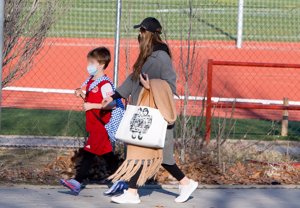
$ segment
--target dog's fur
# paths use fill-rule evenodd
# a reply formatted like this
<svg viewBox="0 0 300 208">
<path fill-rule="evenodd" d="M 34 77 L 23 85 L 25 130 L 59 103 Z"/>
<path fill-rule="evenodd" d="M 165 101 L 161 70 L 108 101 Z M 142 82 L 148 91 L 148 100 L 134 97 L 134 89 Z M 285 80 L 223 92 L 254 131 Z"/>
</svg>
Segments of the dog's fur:
<svg viewBox="0 0 300 208">
<path fill-rule="evenodd" d="M 101 156 L 95 156 L 93 160 L 93 164 L 89 172 L 88 182 L 92 182 L 99 183 L 103 182 L 106 178 L 114 173 L 122 163 L 125 159 L 121 158 L 120 154 L 115 154 L 114 157 L 115 164 L 111 165 L 113 166 L 110 170 L 108 167 L 107 161 Z M 79 168 L 83 153 L 83 147 L 79 149 L 74 151 L 74 155 L 71 159 L 75 167 L 75 171 L 78 167 Z"/>
</svg>

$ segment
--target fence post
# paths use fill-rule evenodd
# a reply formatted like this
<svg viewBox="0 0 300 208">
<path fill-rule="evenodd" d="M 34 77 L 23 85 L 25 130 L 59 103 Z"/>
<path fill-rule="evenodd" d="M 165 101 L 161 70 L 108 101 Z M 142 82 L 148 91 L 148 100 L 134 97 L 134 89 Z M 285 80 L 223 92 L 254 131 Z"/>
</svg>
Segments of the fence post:
<svg viewBox="0 0 300 208">
<path fill-rule="evenodd" d="M 117 4 L 116 19 L 116 27 L 115 36 L 114 53 L 114 72 L 113 77 L 114 85 L 117 86 L 118 86 L 118 73 L 119 61 L 119 57 L 120 39 L 120 30 L 121 14 L 122 4 L 122 0 L 117 0 Z"/>
<path fill-rule="evenodd" d="M 237 39 L 236 46 L 237 48 L 241 48 L 242 47 L 243 31 L 243 21 L 244 5 L 244 0 L 239 0 L 238 14 L 237 27 Z"/>
<path fill-rule="evenodd" d="M 209 144 L 210 140 L 211 132 L 211 121 L 212 117 L 211 113 L 212 109 L 212 76 L 213 64 L 213 60 L 209 59 L 208 61 L 207 76 L 207 92 L 206 109 L 206 127 L 205 138 L 206 144 Z"/>
<path fill-rule="evenodd" d="M 2 111 L 2 82 L 3 64 L 3 53 L 4 35 L 4 20 L 5 16 L 4 11 L 4 4 L 5 6 L 4 0 L 0 0 L 0 131 L 1 129 L 1 125 L 2 115 L 1 117 Z"/>
<path fill-rule="evenodd" d="M 288 134 L 288 110 L 285 109 L 283 112 L 282 125 L 281 136 L 287 136 Z M 283 103 L 284 107 L 288 107 L 288 98 L 284 98 L 283 101 Z"/>
</svg>

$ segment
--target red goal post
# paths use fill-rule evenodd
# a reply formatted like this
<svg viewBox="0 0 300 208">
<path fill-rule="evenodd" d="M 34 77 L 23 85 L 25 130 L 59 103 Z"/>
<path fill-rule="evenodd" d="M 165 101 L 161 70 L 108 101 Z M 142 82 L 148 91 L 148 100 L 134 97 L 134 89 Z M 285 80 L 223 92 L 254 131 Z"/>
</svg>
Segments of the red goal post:
<svg viewBox="0 0 300 208">
<path fill-rule="evenodd" d="M 212 102 L 213 80 L 213 76 L 214 66 L 224 66 L 247 67 L 258 67 L 281 68 L 300 68 L 300 64 L 295 64 L 273 63 L 268 63 L 248 62 L 226 61 L 218 61 L 210 59 L 209 58 L 207 66 L 207 88 L 206 111 L 206 123 L 205 138 L 207 145 L 210 141 L 211 131 L 212 108 L 232 108 L 234 103 L 234 108 L 245 109 L 255 109 L 278 110 L 300 110 L 300 105 L 286 106 L 278 104 L 265 104 L 249 103 L 229 102 Z"/>
</svg>

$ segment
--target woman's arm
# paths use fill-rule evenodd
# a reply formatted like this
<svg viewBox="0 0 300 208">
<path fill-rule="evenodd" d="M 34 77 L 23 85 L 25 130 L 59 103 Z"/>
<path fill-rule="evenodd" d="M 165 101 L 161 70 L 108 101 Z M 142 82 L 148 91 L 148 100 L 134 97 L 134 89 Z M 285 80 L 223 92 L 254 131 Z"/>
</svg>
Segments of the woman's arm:
<svg viewBox="0 0 300 208">
<path fill-rule="evenodd" d="M 107 106 L 103 106 L 102 103 L 98 105 L 102 106 L 101 107 L 100 109 L 107 110 L 111 110 L 115 108 L 116 107 L 116 103 L 117 102 L 114 101 L 110 102 Z"/>
<path fill-rule="evenodd" d="M 132 74 L 130 74 L 122 84 L 121 86 L 116 89 L 114 94 L 111 96 L 106 97 L 102 102 L 102 105 L 104 108 L 109 105 L 108 104 L 117 99 L 123 98 L 127 99 L 129 96 L 131 92 L 133 85 L 132 81 L 133 82 L 131 78 L 132 78 Z"/>
<path fill-rule="evenodd" d="M 113 100 L 114 100 L 118 99 L 123 98 L 116 90 L 115 93 L 111 96 Z"/>
<path fill-rule="evenodd" d="M 129 98 L 130 95 L 132 90 L 133 86 L 132 74 L 130 74 L 126 79 L 116 90 L 115 95 L 113 95 L 114 100 L 120 98 L 125 98 L 125 99 Z"/>
<path fill-rule="evenodd" d="M 176 88 L 176 82 L 177 76 L 175 71 L 173 68 L 172 61 L 169 55 L 165 52 L 161 52 L 160 55 L 159 59 L 158 59 L 161 63 L 161 75 L 160 75 L 163 80 L 167 81 L 173 93 L 173 94 L 177 95 Z"/>
<path fill-rule="evenodd" d="M 150 83 L 149 78 L 147 74 L 143 74 L 143 76 L 141 73 L 140 77 L 140 81 L 144 88 L 149 90 L 150 88 Z"/>
</svg>

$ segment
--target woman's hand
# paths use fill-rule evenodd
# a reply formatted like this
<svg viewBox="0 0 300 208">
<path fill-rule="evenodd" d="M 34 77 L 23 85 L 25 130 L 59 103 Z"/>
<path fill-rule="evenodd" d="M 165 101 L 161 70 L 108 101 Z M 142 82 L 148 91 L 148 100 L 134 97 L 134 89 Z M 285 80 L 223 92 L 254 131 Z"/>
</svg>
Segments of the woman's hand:
<svg viewBox="0 0 300 208">
<path fill-rule="evenodd" d="M 145 80 L 142 74 L 140 74 L 140 81 L 142 84 L 144 88 L 149 89 L 150 89 L 150 85 L 149 78 L 147 74 L 144 74 L 144 75 L 146 79 Z"/>
<path fill-rule="evenodd" d="M 98 104 L 86 102 L 83 104 L 83 109 L 86 111 L 93 109 L 101 109 L 102 107 L 102 105 L 100 104 Z"/>
<path fill-rule="evenodd" d="M 110 96 L 107 97 L 103 99 L 101 104 L 102 106 L 102 108 L 104 108 L 108 106 L 113 100 L 114 99 Z"/>
<path fill-rule="evenodd" d="M 85 95 L 81 89 L 82 88 L 78 88 L 76 89 L 75 90 L 75 94 L 78 98 L 79 97 L 85 98 Z"/>
</svg>

